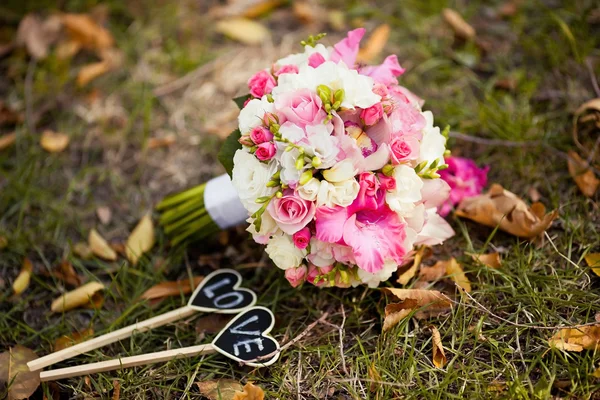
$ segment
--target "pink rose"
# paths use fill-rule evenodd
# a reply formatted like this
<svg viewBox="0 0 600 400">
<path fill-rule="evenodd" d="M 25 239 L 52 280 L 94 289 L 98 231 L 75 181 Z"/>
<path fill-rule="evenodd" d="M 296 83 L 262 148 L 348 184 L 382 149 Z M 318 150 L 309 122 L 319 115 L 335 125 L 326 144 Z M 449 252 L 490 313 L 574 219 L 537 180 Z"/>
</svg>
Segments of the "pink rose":
<svg viewBox="0 0 600 400">
<path fill-rule="evenodd" d="M 316 52 L 309 56 L 308 63 L 310 67 L 316 68 L 325 62 L 325 58 L 320 53 Z"/>
<path fill-rule="evenodd" d="M 250 94 L 256 98 L 260 98 L 266 94 L 269 94 L 276 85 L 276 82 L 272 75 L 266 70 L 263 70 L 258 72 L 248 80 L 248 86 L 250 90 Z"/>
<path fill-rule="evenodd" d="M 296 268 L 289 268 L 285 270 L 285 276 L 288 281 L 294 288 L 305 282 L 307 275 L 307 268 L 304 264 Z"/>
<path fill-rule="evenodd" d="M 404 136 L 394 135 L 390 143 L 391 155 L 392 164 L 396 165 L 409 160 L 417 159 L 419 156 L 420 144 L 418 139 L 414 136 Z"/>
<path fill-rule="evenodd" d="M 271 141 L 273 138 L 273 134 L 266 128 L 262 126 L 256 126 L 258 127 L 254 127 L 250 133 L 250 137 L 253 143 L 258 145 L 262 143 Z"/>
<path fill-rule="evenodd" d="M 272 159 L 276 152 L 276 147 L 274 143 L 270 142 L 264 142 L 260 144 L 259 144 L 256 149 L 255 154 L 258 159 L 262 161 L 267 161 L 271 159 Z"/>
<path fill-rule="evenodd" d="M 314 93 L 308 89 L 301 89 L 294 92 L 283 94 L 276 99 L 274 104 L 275 108 L 282 119 L 281 123 L 288 121 L 301 127 L 308 125 L 314 125 L 322 122 L 327 114 L 322 108 L 322 100 Z"/>
<path fill-rule="evenodd" d="M 300 230 L 293 235 L 293 240 L 296 247 L 303 250 L 307 247 L 310 241 L 311 235 L 310 231 L 308 227 L 304 227 L 304 228 Z"/>
<path fill-rule="evenodd" d="M 364 172 L 359 175 L 359 184 L 361 188 L 361 191 L 364 190 L 365 194 L 369 196 L 375 196 L 380 185 L 376 178 L 374 174 L 369 172 Z"/>
<path fill-rule="evenodd" d="M 320 268 L 316 267 L 313 263 L 309 263 L 308 270 L 306 278 L 307 281 L 318 287 L 321 287 L 327 284 L 327 280 L 321 279 L 317 282 L 314 280 L 319 276 L 329 273 L 333 269 L 333 265 L 328 266 Z"/>
<path fill-rule="evenodd" d="M 380 184 L 373 173 L 369 172 L 364 172 L 359 175 L 359 192 L 351 207 L 353 211 L 361 208 L 373 210 L 377 210 L 381 205 L 382 201 L 384 200 L 383 191 L 380 191 Z"/>
<path fill-rule="evenodd" d="M 263 117 L 263 124 L 268 127 L 273 124 L 277 124 L 279 123 L 279 119 L 276 114 L 270 113 L 271 112 L 266 112 Z"/>
<path fill-rule="evenodd" d="M 275 72 L 275 76 L 278 77 L 283 74 L 298 74 L 299 71 L 297 66 L 292 64 L 288 64 L 281 67 Z"/>
<path fill-rule="evenodd" d="M 360 117 L 362 121 L 363 121 L 365 125 L 370 126 L 374 125 L 382 118 L 384 111 L 381 103 L 378 103 L 370 107 L 361 111 Z"/>
<path fill-rule="evenodd" d="M 267 209 L 270 214 L 277 223 L 278 227 L 287 234 L 292 235 L 304 228 L 314 218 L 316 207 L 314 203 L 303 199 L 294 195 L 291 190 L 280 198 L 273 198 L 268 205 Z"/>
<path fill-rule="evenodd" d="M 378 176 L 381 187 L 385 190 L 388 191 L 394 190 L 396 187 L 396 183 L 395 178 L 391 176 L 387 176 L 379 172 Z"/>
</svg>

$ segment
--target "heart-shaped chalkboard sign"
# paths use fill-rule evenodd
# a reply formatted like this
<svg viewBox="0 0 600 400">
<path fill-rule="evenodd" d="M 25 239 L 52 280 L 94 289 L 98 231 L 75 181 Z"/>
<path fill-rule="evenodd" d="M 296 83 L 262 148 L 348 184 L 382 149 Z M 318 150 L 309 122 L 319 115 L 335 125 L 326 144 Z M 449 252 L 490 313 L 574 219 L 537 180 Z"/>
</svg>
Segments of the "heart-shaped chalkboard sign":
<svg viewBox="0 0 600 400">
<path fill-rule="evenodd" d="M 229 314 L 235 314 L 254 305 L 257 299 L 254 292 L 245 288 L 240 288 L 242 281 L 242 277 L 237 271 L 230 269 L 221 269 L 211 273 L 204 278 L 193 293 L 188 303 L 188 306 L 199 311 Z"/>
<path fill-rule="evenodd" d="M 275 320 L 271 311 L 264 307 L 253 307 L 236 316 L 215 338 L 212 343 L 213 347 L 219 352 L 228 357 L 248 365 L 258 367 L 267 366 L 272 364 L 279 358 L 279 344 L 275 339 L 268 335 L 274 325 Z"/>
</svg>

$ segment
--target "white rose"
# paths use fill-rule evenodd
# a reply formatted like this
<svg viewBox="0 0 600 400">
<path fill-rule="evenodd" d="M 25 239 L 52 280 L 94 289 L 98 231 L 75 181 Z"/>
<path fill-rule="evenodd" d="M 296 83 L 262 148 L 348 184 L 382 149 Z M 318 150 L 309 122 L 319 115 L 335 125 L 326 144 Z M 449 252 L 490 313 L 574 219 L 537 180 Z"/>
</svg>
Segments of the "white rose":
<svg viewBox="0 0 600 400">
<path fill-rule="evenodd" d="M 441 133 L 439 127 L 435 127 L 433 124 L 433 115 L 429 110 L 421 113 L 426 118 L 426 125 L 423 131 L 423 138 L 420 145 L 420 153 L 417 162 L 420 163 L 426 160 L 428 165 L 435 160 L 439 160 L 438 165 L 444 164 L 444 153 L 446 149 L 446 138 Z"/>
<path fill-rule="evenodd" d="M 331 167 L 335 164 L 339 151 L 338 138 L 331 135 L 334 126 L 330 123 L 326 125 L 322 124 L 311 126 L 306 126 L 306 130 L 308 137 L 308 144 L 305 148 L 308 155 L 312 157 L 316 156 L 322 161 L 318 168 L 321 169 L 326 169 Z"/>
<path fill-rule="evenodd" d="M 298 267 L 302 262 L 308 251 L 299 249 L 294 245 L 292 237 L 286 234 L 283 234 L 272 237 L 269 241 L 265 249 L 266 252 L 276 265 L 278 268 L 285 270 L 289 268 Z"/>
<path fill-rule="evenodd" d="M 249 224 L 246 231 L 252 234 L 256 241 L 262 244 L 266 244 L 266 241 L 262 243 L 262 238 L 259 239 L 258 236 L 263 236 L 270 237 L 268 236 L 278 235 L 282 233 L 278 226 L 276 222 L 271 216 L 268 212 L 264 212 L 261 217 L 261 224 L 260 229 L 257 233 L 254 224 L 255 218 L 249 218 L 246 220 Z"/>
<path fill-rule="evenodd" d="M 360 186 L 356 179 L 352 178 L 345 181 L 333 184 L 333 192 L 331 198 L 333 204 L 345 207 L 349 206 L 356 198 L 360 190 Z"/>
<path fill-rule="evenodd" d="M 269 164 L 262 163 L 253 155 L 242 149 L 236 151 L 234 158 L 234 166 L 232 175 L 232 183 L 236 190 L 244 207 L 248 210 L 250 214 L 258 210 L 262 206 L 256 203 L 256 199 L 260 197 L 272 195 L 278 189 L 265 186 L 271 179 L 277 168 L 277 163 L 273 159 Z"/>
<path fill-rule="evenodd" d="M 333 184 L 331 184 L 325 180 L 321 180 L 316 200 L 317 207 L 324 206 L 333 207 L 332 197 L 334 189 Z"/>
<path fill-rule="evenodd" d="M 247 134 L 255 127 L 261 125 L 263 116 L 267 112 L 273 112 L 273 104 L 268 102 L 265 95 L 262 99 L 254 99 L 247 103 L 245 107 L 240 112 L 238 117 L 239 129 L 242 134 Z"/>
<path fill-rule="evenodd" d="M 423 186 L 422 180 L 416 173 L 413 168 L 406 165 L 399 165 L 394 168 L 393 178 L 394 176 L 396 183 L 395 189 L 386 193 L 386 202 L 391 209 L 402 215 L 406 215 L 412 211 L 415 207 L 415 203 L 421 200 L 421 190 Z"/>
<path fill-rule="evenodd" d="M 326 61 L 330 58 L 330 54 L 331 48 L 327 48 L 322 44 L 318 43 L 315 47 L 309 46 L 305 46 L 305 51 L 301 53 L 292 54 L 276 61 L 276 65 L 281 67 L 285 65 L 295 65 L 299 67 L 307 66 L 309 57 L 315 53 L 320 53 Z"/>
<path fill-rule="evenodd" d="M 369 288 L 374 288 L 378 287 L 380 283 L 389 279 L 393 273 L 397 270 L 398 266 L 394 261 L 388 260 L 384 262 L 384 267 L 379 271 L 375 273 L 370 273 L 363 270 L 357 267 L 357 274 L 362 283 L 367 284 Z"/>
<path fill-rule="evenodd" d="M 322 172 L 323 176 L 327 181 L 335 183 L 345 181 L 355 176 L 357 171 L 356 170 L 351 159 L 346 159 L 337 163 L 331 168 Z"/>
<path fill-rule="evenodd" d="M 299 150 L 295 148 L 288 152 L 282 151 L 280 161 L 282 169 L 281 168 L 280 178 L 281 182 L 289 185 L 297 183 L 299 179 L 301 174 L 307 166 L 302 170 L 296 169 L 296 161 L 299 156 Z"/>
<path fill-rule="evenodd" d="M 312 178 L 303 185 L 297 188 L 297 193 L 299 197 L 305 200 L 310 201 L 315 201 L 319 192 L 321 182 L 317 178 Z"/>
<path fill-rule="evenodd" d="M 321 241 L 313 237 L 310 241 L 310 248 L 311 252 L 308 258 L 315 266 L 320 267 L 326 267 L 332 265 L 335 261 L 333 253 L 333 244 Z"/>
<path fill-rule="evenodd" d="M 294 143 L 300 142 L 306 136 L 304 131 L 297 125 L 287 121 L 281 125 L 279 131 L 284 139 L 286 139 Z"/>
</svg>

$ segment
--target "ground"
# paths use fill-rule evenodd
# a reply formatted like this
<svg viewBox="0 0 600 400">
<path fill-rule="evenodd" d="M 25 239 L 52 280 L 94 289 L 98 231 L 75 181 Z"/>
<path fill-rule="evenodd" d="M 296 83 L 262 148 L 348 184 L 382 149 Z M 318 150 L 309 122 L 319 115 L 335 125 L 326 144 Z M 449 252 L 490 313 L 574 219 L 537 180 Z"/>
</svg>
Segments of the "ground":
<svg viewBox="0 0 600 400">
<path fill-rule="evenodd" d="M 277 364 L 265 369 L 243 368 L 217 355 L 65 380 L 39 388 L 34 399 L 60 391 L 62 398 L 109 398 L 117 379 L 124 399 L 203 398 L 194 382 L 223 378 L 253 382 L 265 390 L 267 398 L 293 399 L 490 398 L 600 398 L 600 380 L 592 375 L 600 360 L 594 351 L 568 352 L 548 349 L 548 339 L 557 331 L 553 327 L 591 322 L 600 308 L 600 279 L 585 266 L 584 254 L 600 250 L 599 196 L 588 198 L 581 194 L 567 171 L 565 153 L 573 148 L 572 114 L 583 102 L 600 96 L 595 78 L 600 74 L 600 9 L 594 1 L 418 1 L 324 1 L 319 7 L 342 12 L 347 28 L 363 24 L 369 31 L 383 23 L 391 25 L 391 36 L 383 54 L 395 53 L 407 71 L 400 81 L 425 100 L 440 126 L 450 125 L 454 134 L 449 145 L 453 152 L 490 166 L 489 181 L 499 183 L 527 200 L 538 195 L 548 209 L 558 209 L 560 215 L 542 241 L 532 243 L 449 216 L 457 235 L 435 251 L 434 260 L 456 255 L 474 286 L 472 295 L 482 306 L 459 296 L 451 313 L 429 321 L 405 320 L 389 332 L 381 333 L 385 299 L 377 289 L 293 289 L 241 228 L 186 249 L 171 249 L 161 232 L 155 249 L 134 268 L 123 258 L 116 262 L 82 259 L 71 251 L 95 227 L 114 244 L 123 241 L 139 219 L 165 195 L 195 185 L 223 172 L 214 156 L 224 134 L 235 124 L 235 105 L 228 99 L 244 93 L 244 81 L 279 55 L 299 49 L 299 41 L 312 33 L 327 31 L 326 45 L 344 35 L 320 12 L 307 22 L 300 22 L 289 3 L 257 19 L 271 29 L 272 41 L 254 48 L 226 39 L 214 30 L 214 1 L 67 1 L 9 2 L 0 5 L 0 42 L 10 41 L 23 15 L 34 10 L 44 17 L 55 11 L 94 13 L 109 29 L 124 57 L 121 66 L 81 88 L 74 83 L 78 68 L 95 59 L 88 51 L 65 61 L 51 51 L 48 57 L 35 63 L 19 48 L 0 58 L 0 92 L 3 103 L 22 114 L 22 120 L 0 127 L 2 133 L 17 132 L 16 145 L 0 151 L 0 235 L 8 240 L 0 255 L 0 344 L 2 351 L 19 343 L 42 355 L 50 352 L 57 337 L 92 326 L 98 335 L 186 304 L 184 295 L 153 303 L 138 300 L 141 294 L 156 283 L 204 274 L 216 266 L 239 268 L 248 286 L 259 294 L 259 303 L 271 309 L 278 319 L 273 335 L 285 345 L 328 311 L 329 315 L 286 349 Z M 66 366 L 206 342 L 213 332 L 202 327 L 216 321 L 195 316 L 61 363 Z M 67 259 L 86 280 L 100 280 L 107 285 L 104 306 L 98 310 L 79 309 L 62 314 L 50 313 L 50 302 L 71 287 L 43 273 L 63 261 Z M 442 20 L 443 7 L 454 7 L 476 30 L 476 39 L 462 44 Z M 68 150 L 50 155 L 39 146 L 39 136 L 46 128 L 69 134 Z M 35 269 L 29 289 L 15 297 L 11 287 L 25 256 L 32 260 Z M 430 324 L 438 327 L 449 363 L 442 370 L 432 365 Z M 501 251 L 504 264 L 497 271 L 474 264 L 464 252 Z M 149 138 L 176 136 L 175 144 L 164 148 L 148 148 Z M 99 206 L 112 210 L 112 221 L 102 225 L 95 212 Z"/>
</svg>

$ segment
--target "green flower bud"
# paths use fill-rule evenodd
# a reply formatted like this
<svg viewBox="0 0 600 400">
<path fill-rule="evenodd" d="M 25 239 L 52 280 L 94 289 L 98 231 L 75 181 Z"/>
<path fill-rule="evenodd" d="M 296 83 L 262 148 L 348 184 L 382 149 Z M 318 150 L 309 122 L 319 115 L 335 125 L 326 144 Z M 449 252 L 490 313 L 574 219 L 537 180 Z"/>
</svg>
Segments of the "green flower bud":
<svg viewBox="0 0 600 400">
<path fill-rule="evenodd" d="M 392 176 L 394 172 L 394 166 L 390 164 L 386 164 L 382 169 L 382 173 L 386 176 Z"/>
<path fill-rule="evenodd" d="M 275 196 L 278 198 L 282 198 L 283 197 L 283 193 L 280 191 L 278 191 Z"/>
<path fill-rule="evenodd" d="M 447 164 L 442 164 L 444 165 L 440 165 L 437 169 L 438 171 L 447 169 L 448 167 L 449 169 L 449 165 Z"/>
<path fill-rule="evenodd" d="M 312 159 L 311 163 L 313 167 L 317 168 L 318 167 L 322 164 L 322 162 L 320 158 L 316 156 L 315 155 Z"/>
<path fill-rule="evenodd" d="M 427 161 L 426 160 L 418 164 L 414 169 L 417 174 L 418 173 L 427 165 Z"/>
<path fill-rule="evenodd" d="M 256 199 L 256 203 L 261 204 L 267 202 L 271 199 L 271 196 L 263 196 Z"/>
<path fill-rule="evenodd" d="M 324 105 L 332 103 L 331 102 L 331 89 L 325 85 L 319 85 L 316 90 L 318 95 L 321 99 Z"/>
<path fill-rule="evenodd" d="M 312 170 L 307 170 L 302 173 L 299 180 L 299 184 L 302 185 L 306 184 L 313 176 Z"/>
<path fill-rule="evenodd" d="M 279 169 L 277 172 L 272 175 L 272 179 L 274 180 L 278 180 L 280 179 L 280 175 L 281 171 Z"/>
<path fill-rule="evenodd" d="M 274 100 L 272 95 L 271 94 L 267 94 L 267 99 L 269 103 L 274 103 Z"/>
<path fill-rule="evenodd" d="M 269 181 L 266 185 L 268 187 L 278 187 L 280 184 L 278 180 L 273 180 Z"/>
<path fill-rule="evenodd" d="M 339 89 L 335 91 L 334 95 L 334 99 L 335 101 L 340 103 L 343 102 L 345 96 L 345 92 L 344 89 Z"/>
<path fill-rule="evenodd" d="M 335 110 L 339 109 L 339 108 L 341 104 L 341 102 L 340 101 L 336 101 L 332 106 L 333 109 Z"/>
<path fill-rule="evenodd" d="M 302 170 L 305 164 L 304 158 L 303 157 L 299 157 L 296 161 L 295 166 L 297 170 Z"/>
</svg>

